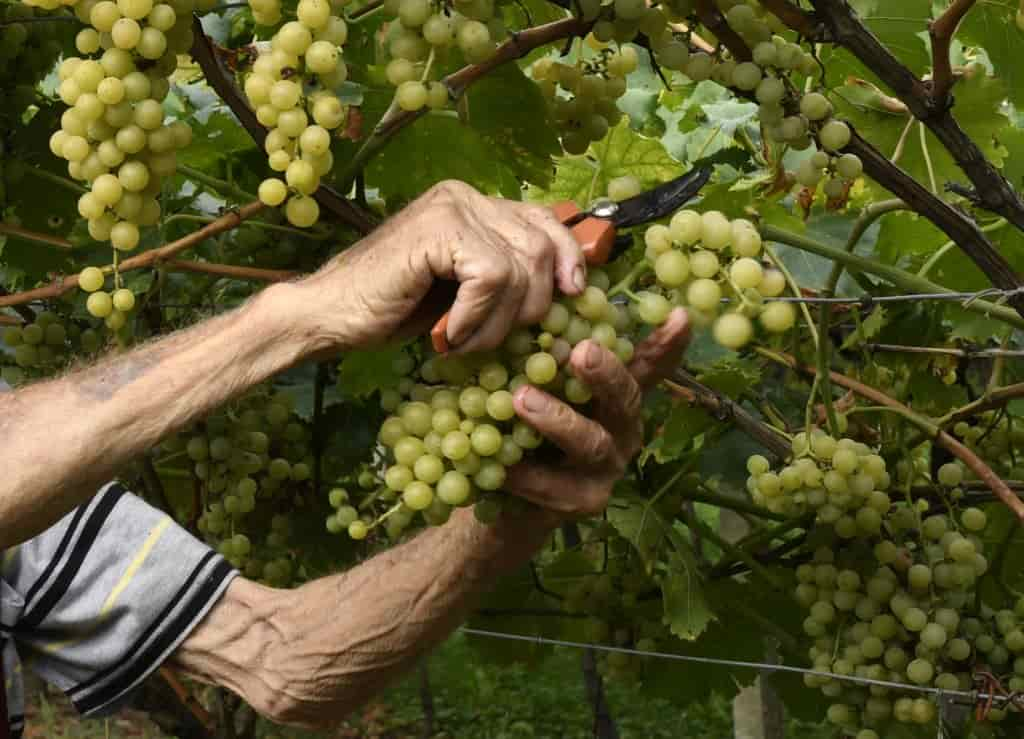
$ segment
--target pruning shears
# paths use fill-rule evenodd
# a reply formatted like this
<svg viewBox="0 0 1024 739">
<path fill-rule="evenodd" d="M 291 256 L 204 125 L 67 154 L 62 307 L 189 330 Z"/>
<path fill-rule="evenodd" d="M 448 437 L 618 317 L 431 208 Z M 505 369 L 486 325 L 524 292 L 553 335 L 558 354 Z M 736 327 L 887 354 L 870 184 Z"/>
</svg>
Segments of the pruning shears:
<svg viewBox="0 0 1024 739">
<path fill-rule="evenodd" d="M 552 206 L 553 212 L 564 225 L 568 227 L 579 244 L 588 265 L 595 266 L 602 265 L 633 242 L 631 235 L 617 236 L 617 230 L 636 226 L 665 217 L 694 197 L 710 179 L 712 172 L 710 167 L 698 167 L 683 175 L 630 198 L 620 201 L 602 200 L 584 212 L 572 201 L 558 203 Z M 447 337 L 448 311 L 433 326 L 431 337 L 433 348 L 439 353 L 446 353 L 450 348 Z"/>
</svg>

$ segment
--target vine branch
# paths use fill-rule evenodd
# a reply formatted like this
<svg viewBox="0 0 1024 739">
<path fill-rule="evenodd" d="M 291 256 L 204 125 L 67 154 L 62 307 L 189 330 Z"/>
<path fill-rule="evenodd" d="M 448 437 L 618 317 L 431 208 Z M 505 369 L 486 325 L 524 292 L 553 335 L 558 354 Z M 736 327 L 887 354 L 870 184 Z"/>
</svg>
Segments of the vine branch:
<svg viewBox="0 0 1024 739">
<path fill-rule="evenodd" d="M 1024 231 L 1024 201 L 995 166 L 988 161 L 978 146 L 966 133 L 952 114 L 948 99 L 940 100 L 933 96 L 931 86 L 917 77 L 866 27 L 846 0 L 812 0 L 817 16 L 828 30 L 827 35 L 816 40 L 832 40 L 847 49 L 889 86 L 915 117 L 924 123 L 949 152 L 973 185 L 978 203 L 986 209 L 1001 215 Z M 973 4 L 955 0 L 954 6 Z"/>
<path fill-rule="evenodd" d="M 0 222 L 0 234 L 4 234 L 55 247 L 65 250 L 70 250 L 75 247 L 71 242 L 64 238 L 30 230 L 19 226 L 4 222 Z"/>
<path fill-rule="evenodd" d="M 933 57 L 932 88 L 931 92 L 934 103 L 940 107 L 947 105 L 949 94 L 955 81 L 950 59 L 950 48 L 957 29 L 967 13 L 975 4 L 977 0 L 954 0 L 947 9 L 936 19 L 930 23 L 929 28 Z"/>
<path fill-rule="evenodd" d="M 761 226 L 762 236 L 767 240 L 783 243 L 846 265 L 848 270 L 874 275 L 883 278 L 902 291 L 909 293 L 953 294 L 954 291 L 920 276 L 905 271 L 893 266 L 834 247 L 812 238 L 769 225 Z M 964 309 L 1001 320 L 1018 328 L 1024 329 L 1024 319 L 1016 312 L 1008 307 L 984 300 L 970 300 L 964 305 Z"/>
<path fill-rule="evenodd" d="M 170 260 L 176 255 L 201 243 L 208 238 L 235 228 L 245 220 L 253 216 L 264 208 L 263 204 L 257 201 L 227 212 L 208 225 L 175 241 L 158 248 L 150 250 L 124 260 L 119 263 L 118 267 L 121 272 L 147 267 Z M 0 297 L 0 307 L 16 306 L 34 301 L 56 298 L 78 287 L 78 273 L 55 280 L 51 285 Z"/>
<path fill-rule="evenodd" d="M 170 260 L 162 263 L 163 266 L 172 271 L 184 271 L 215 275 L 237 279 L 265 282 L 281 282 L 295 279 L 300 273 L 288 270 L 276 270 L 207 262 L 179 260 Z M 121 271 L 125 268 L 120 266 Z"/>
<path fill-rule="evenodd" d="M 737 61 L 750 61 L 753 57 L 751 49 L 737 32 L 731 28 L 714 0 L 697 0 L 695 4 L 698 17 L 703 25 L 728 49 Z"/>
<path fill-rule="evenodd" d="M 215 44 L 204 32 L 198 16 L 193 16 L 194 42 L 190 52 L 210 85 L 233 112 L 254 141 L 262 148 L 267 131 L 258 120 L 234 81 L 234 74 L 223 62 Z M 325 209 L 364 235 L 372 231 L 376 224 L 368 213 L 328 186 L 322 184 L 314 194 L 316 201 Z"/>
<path fill-rule="evenodd" d="M 507 63 L 523 57 L 536 48 L 564 39 L 583 35 L 589 31 L 591 24 L 576 17 L 571 17 L 512 34 L 509 40 L 500 45 L 489 59 L 481 63 L 468 65 L 445 77 L 442 82 L 448 89 L 450 98 L 457 101 L 471 85 L 495 69 Z M 339 179 L 341 189 L 347 191 L 368 162 L 402 129 L 423 115 L 427 110 L 404 111 L 393 104 L 377 124 L 373 131 L 347 165 Z"/>
<path fill-rule="evenodd" d="M 998 498 L 1024 523 L 1024 504 L 995 472 L 978 455 L 945 431 L 937 424 L 915 412 L 909 407 L 881 391 L 834 371 L 829 371 L 831 382 L 847 389 L 879 405 L 891 408 L 933 439 L 939 446 L 943 447 L 975 473 Z M 758 348 L 759 354 L 782 365 L 812 377 L 818 374 L 817 368 L 800 363 L 792 355 Z"/>
<path fill-rule="evenodd" d="M 784 460 L 791 455 L 791 443 L 771 426 L 758 419 L 738 403 L 705 385 L 683 368 L 677 368 L 672 376 L 672 380 L 664 384 L 678 397 L 700 406 L 722 421 L 731 421 L 773 454 L 780 460 Z"/>
</svg>

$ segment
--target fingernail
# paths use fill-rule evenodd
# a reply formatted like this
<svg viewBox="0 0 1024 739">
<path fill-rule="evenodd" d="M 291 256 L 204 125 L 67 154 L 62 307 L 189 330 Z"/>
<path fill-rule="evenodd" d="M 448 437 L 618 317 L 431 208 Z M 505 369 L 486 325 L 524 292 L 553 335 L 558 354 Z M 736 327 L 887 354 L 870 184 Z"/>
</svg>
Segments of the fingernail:
<svg viewBox="0 0 1024 739">
<path fill-rule="evenodd" d="M 534 413 L 542 412 L 547 406 L 547 399 L 542 392 L 532 389 L 526 389 L 522 395 L 522 402 L 527 411 Z"/>
<path fill-rule="evenodd" d="M 573 284 L 580 293 L 586 288 L 586 279 L 583 267 L 578 265 L 577 265 L 573 272 Z"/>
<path fill-rule="evenodd" d="M 586 353 L 584 358 L 585 368 L 592 370 L 597 368 L 601 361 L 601 351 L 596 343 L 590 343 L 586 348 Z"/>
</svg>

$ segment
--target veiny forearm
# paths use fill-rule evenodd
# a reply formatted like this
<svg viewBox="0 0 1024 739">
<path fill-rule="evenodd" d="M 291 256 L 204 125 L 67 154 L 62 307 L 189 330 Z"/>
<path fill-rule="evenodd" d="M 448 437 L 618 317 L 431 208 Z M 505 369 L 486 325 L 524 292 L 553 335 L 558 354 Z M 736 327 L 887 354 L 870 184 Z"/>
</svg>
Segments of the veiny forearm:
<svg viewBox="0 0 1024 739">
<path fill-rule="evenodd" d="M 5 470 L 0 483 L 0 550 L 32 537 L 88 498 L 126 462 L 149 448 L 165 435 L 187 425 L 237 394 L 299 360 L 305 337 L 290 335 L 276 309 L 294 287 L 280 286 L 270 289 L 239 310 L 54 380 L 0 395 L 0 469 Z"/>
<path fill-rule="evenodd" d="M 312 582 L 295 591 L 277 591 L 240 579 L 234 582 L 223 599 L 175 654 L 171 661 L 194 678 L 232 689 L 262 713 L 282 723 L 312 726 L 330 725 L 364 702 L 446 637 L 466 618 L 477 597 L 501 575 L 522 567 L 543 544 L 554 527 L 550 514 L 534 510 L 490 527 L 477 523 L 469 509 L 457 510 L 447 525 L 425 531 L 406 545 L 387 551 L 343 574 Z"/>
</svg>

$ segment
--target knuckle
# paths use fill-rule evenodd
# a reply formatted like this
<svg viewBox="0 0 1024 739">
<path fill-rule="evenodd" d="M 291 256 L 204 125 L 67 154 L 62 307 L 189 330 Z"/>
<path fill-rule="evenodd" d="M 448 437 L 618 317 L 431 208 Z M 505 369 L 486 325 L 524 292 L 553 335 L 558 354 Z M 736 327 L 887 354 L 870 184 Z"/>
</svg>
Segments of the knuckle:
<svg viewBox="0 0 1024 739">
<path fill-rule="evenodd" d="M 588 461 L 599 467 L 608 467 L 614 460 L 614 443 L 609 433 L 602 428 L 590 434 L 586 435 L 583 447 L 585 456 Z"/>
</svg>

